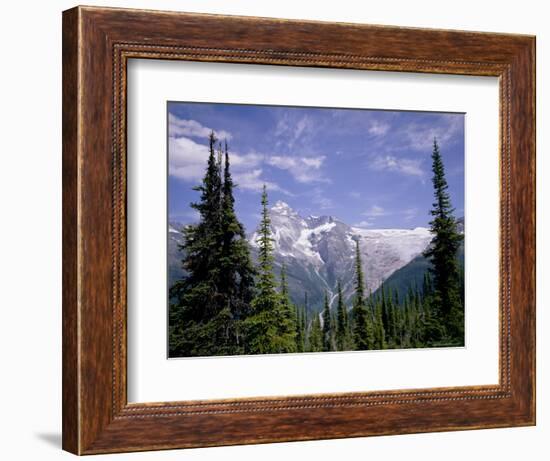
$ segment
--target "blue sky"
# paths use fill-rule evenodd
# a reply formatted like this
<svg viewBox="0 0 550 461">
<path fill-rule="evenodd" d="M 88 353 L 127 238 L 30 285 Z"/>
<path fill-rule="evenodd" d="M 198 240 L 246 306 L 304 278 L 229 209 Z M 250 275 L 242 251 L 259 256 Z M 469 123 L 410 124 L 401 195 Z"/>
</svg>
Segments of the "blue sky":
<svg viewBox="0 0 550 461">
<path fill-rule="evenodd" d="M 430 208 L 433 200 L 431 177 L 431 154 L 433 139 L 437 137 L 445 166 L 451 198 L 457 218 L 464 215 L 464 114 L 371 110 L 168 102 L 168 153 L 169 157 L 168 208 L 170 221 L 189 223 L 198 218 L 188 203 L 197 200 L 199 194 L 191 189 L 201 181 L 206 163 L 208 135 L 213 129 L 218 137 L 228 141 L 233 177 L 238 186 L 235 192 L 237 214 L 249 233 L 255 229 L 259 220 L 261 187 L 266 183 L 270 204 L 282 199 L 302 215 L 332 215 L 351 225 L 367 228 L 411 228 L 428 225 Z"/>
</svg>

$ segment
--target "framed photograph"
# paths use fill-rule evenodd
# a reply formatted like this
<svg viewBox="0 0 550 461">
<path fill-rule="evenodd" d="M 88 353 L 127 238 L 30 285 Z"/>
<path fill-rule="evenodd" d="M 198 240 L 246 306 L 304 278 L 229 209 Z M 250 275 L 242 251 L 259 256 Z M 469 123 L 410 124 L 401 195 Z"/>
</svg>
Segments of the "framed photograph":
<svg viewBox="0 0 550 461">
<path fill-rule="evenodd" d="M 535 38 L 528 36 L 87 7 L 79 7 L 63 12 L 63 449 L 76 454 L 86 454 L 533 425 L 535 417 Z"/>
</svg>

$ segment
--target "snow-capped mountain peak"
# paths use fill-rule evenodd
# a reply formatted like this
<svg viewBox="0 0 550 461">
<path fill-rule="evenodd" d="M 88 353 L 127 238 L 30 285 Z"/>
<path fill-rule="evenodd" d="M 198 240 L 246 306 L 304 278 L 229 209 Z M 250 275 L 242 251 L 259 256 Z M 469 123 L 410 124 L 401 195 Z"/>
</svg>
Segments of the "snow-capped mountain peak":
<svg viewBox="0 0 550 461">
<path fill-rule="evenodd" d="M 355 245 L 359 241 L 367 291 L 375 291 L 385 279 L 394 272 L 407 264 L 424 250 L 432 239 L 428 228 L 404 229 L 365 229 L 349 226 L 333 216 L 310 216 L 303 218 L 285 202 L 277 201 L 270 211 L 275 260 L 279 266 L 284 262 L 287 268 L 291 293 L 302 293 L 307 291 L 312 302 L 318 302 L 327 293 L 331 302 L 335 297 L 337 280 L 341 280 L 345 295 L 353 292 Z M 257 248 L 257 233 L 253 233 L 249 240 L 253 248 Z"/>
</svg>

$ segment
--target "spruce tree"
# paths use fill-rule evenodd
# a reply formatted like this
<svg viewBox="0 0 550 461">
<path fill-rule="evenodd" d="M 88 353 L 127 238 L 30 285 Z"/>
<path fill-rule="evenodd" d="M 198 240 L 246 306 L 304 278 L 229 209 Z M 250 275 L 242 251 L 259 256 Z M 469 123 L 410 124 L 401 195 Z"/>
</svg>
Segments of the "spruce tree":
<svg viewBox="0 0 550 461">
<path fill-rule="evenodd" d="M 170 356 L 227 355 L 239 354 L 243 352 L 240 324 L 248 309 L 252 296 L 254 281 L 254 270 L 251 262 L 244 228 L 237 218 L 234 210 L 233 183 L 230 171 L 229 150 L 225 145 L 225 165 L 222 178 L 222 149 L 220 144 L 216 152 L 216 139 L 212 131 L 209 139 L 207 168 L 202 183 L 194 189 L 201 193 L 199 201 L 190 205 L 200 214 L 199 223 L 184 228 L 184 242 L 180 249 L 184 255 L 182 264 L 188 276 L 175 283 L 170 292 Z"/>
<path fill-rule="evenodd" d="M 305 339 L 303 327 L 303 313 L 302 309 L 298 306 L 296 306 L 296 352 L 305 352 Z"/>
<path fill-rule="evenodd" d="M 354 334 L 354 338 L 355 348 L 358 350 L 365 350 L 372 349 L 374 344 L 373 343 L 372 325 L 369 318 L 369 314 L 365 302 L 363 275 L 359 245 L 359 241 L 356 239 L 355 272 L 356 279 L 355 288 L 355 296 L 353 308 Z"/>
<path fill-rule="evenodd" d="M 323 351 L 329 351 L 333 350 L 332 339 L 332 321 L 330 309 L 327 292 L 325 291 L 324 301 L 323 318 L 323 323 L 322 330 L 323 334 L 322 343 Z"/>
<path fill-rule="evenodd" d="M 341 284 L 340 280 L 338 280 L 337 285 L 337 312 L 336 335 L 336 346 L 337 350 L 342 351 L 348 350 L 349 346 L 348 335 L 348 324 L 347 311 L 346 307 L 344 303 Z"/>
<path fill-rule="evenodd" d="M 432 182 L 434 190 L 434 201 L 431 212 L 432 218 L 430 224 L 433 237 L 430 245 L 424 254 L 431 262 L 432 266 L 430 270 L 433 277 L 432 313 L 442 321 L 444 329 L 445 336 L 454 343 L 463 344 L 464 338 L 464 309 L 461 301 L 458 253 L 463 237 L 458 231 L 456 219 L 454 217 L 443 162 L 436 139 L 434 139 L 432 155 Z"/>
<path fill-rule="evenodd" d="M 319 313 L 315 312 L 311 324 L 310 332 L 309 337 L 309 352 L 321 352 L 323 349 L 323 333 L 321 329 L 320 318 Z"/>
<path fill-rule="evenodd" d="M 235 340 L 235 346 L 242 349 L 242 342 L 240 324 L 248 313 L 249 306 L 252 299 L 255 273 L 250 257 L 249 246 L 243 225 L 238 221 L 234 208 L 234 200 L 233 191 L 234 185 L 230 171 L 230 161 L 227 143 L 225 143 L 225 160 L 222 190 L 221 218 L 222 246 L 219 260 L 220 280 L 219 290 L 227 297 L 227 305 L 232 321 L 228 328 Z"/>
<path fill-rule="evenodd" d="M 282 352 L 296 352 L 297 348 L 296 340 L 298 327 L 296 307 L 291 303 L 286 275 L 286 265 L 283 263 L 281 270 L 281 300 L 279 305 L 277 322 L 279 331 L 278 334 L 279 347 Z"/>
<path fill-rule="evenodd" d="M 199 201 L 190 205 L 199 213 L 200 218 L 198 224 L 187 226 L 184 230 L 184 242 L 180 248 L 184 255 L 182 265 L 187 274 L 185 278 L 175 283 L 170 292 L 170 303 L 169 354 L 174 356 L 225 355 L 238 352 L 235 336 L 226 328 L 232 319 L 228 291 L 219 291 L 222 284 L 219 262 L 222 245 L 222 182 L 220 168 L 220 156 L 215 153 L 216 139 L 212 131 L 209 138 L 209 154 L 206 171 L 202 183 L 194 189 L 201 193 Z"/>
<path fill-rule="evenodd" d="M 310 351 L 310 335 L 311 331 L 308 319 L 308 296 L 306 291 L 304 294 L 304 305 L 303 310 L 302 325 L 304 340 L 304 351 Z"/>
<path fill-rule="evenodd" d="M 385 340 L 385 332 L 383 320 L 382 303 L 380 299 L 377 299 L 372 301 L 374 303 L 373 307 L 374 313 L 374 348 L 380 350 L 387 348 L 387 344 Z"/>
<path fill-rule="evenodd" d="M 257 240 L 259 248 L 258 261 L 258 276 L 256 286 L 256 294 L 251 303 L 251 313 L 245 320 L 246 342 L 246 353 L 253 354 L 292 352 L 296 350 L 295 333 L 295 327 L 289 317 L 289 308 L 276 289 L 276 282 L 273 267 L 274 260 L 271 227 L 271 222 L 268 209 L 268 199 L 265 185 L 264 185 L 261 202 L 262 206 L 262 217 L 259 228 L 259 236 Z"/>
</svg>

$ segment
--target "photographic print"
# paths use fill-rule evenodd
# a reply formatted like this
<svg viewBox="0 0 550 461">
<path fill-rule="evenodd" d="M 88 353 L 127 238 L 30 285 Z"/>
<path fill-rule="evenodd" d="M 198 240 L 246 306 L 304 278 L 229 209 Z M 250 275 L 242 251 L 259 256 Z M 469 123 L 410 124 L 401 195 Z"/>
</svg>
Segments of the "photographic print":
<svg viewBox="0 0 550 461">
<path fill-rule="evenodd" d="M 292 353 L 308 353 L 464 346 L 464 113 L 458 113 L 181 102 L 167 103 L 168 130 L 168 352 L 170 358 Z"/>
</svg>

